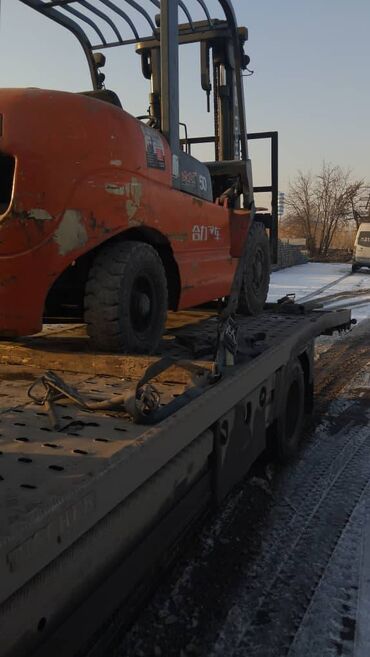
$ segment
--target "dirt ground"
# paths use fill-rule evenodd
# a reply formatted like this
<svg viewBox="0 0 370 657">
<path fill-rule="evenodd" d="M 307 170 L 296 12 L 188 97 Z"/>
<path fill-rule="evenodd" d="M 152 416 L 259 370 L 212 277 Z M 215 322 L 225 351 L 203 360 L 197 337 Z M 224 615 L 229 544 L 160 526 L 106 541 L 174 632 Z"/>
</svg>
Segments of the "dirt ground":
<svg viewBox="0 0 370 657">
<path fill-rule="evenodd" d="M 116 650 L 115 657 L 186 657 L 190 655 L 209 657 L 324 657 L 335 656 L 367 657 L 370 653 L 370 429 L 370 320 L 365 320 L 350 333 L 340 338 L 319 340 L 317 344 L 315 410 L 305 434 L 299 456 L 293 463 L 283 468 L 272 463 L 265 457 L 260 459 L 241 486 L 231 494 L 222 507 L 210 516 L 184 548 L 183 554 Z"/>
</svg>

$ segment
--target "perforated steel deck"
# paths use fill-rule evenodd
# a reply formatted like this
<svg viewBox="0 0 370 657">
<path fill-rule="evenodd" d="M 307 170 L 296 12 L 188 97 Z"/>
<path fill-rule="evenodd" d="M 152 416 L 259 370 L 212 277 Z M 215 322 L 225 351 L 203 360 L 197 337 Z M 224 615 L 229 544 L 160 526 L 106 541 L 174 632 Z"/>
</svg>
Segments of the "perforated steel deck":
<svg viewBox="0 0 370 657">
<path fill-rule="evenodd" d="M 29 401 L 27 391 L 31 383 L 47 368 L 56 370 L 82 393 L 94 398 L 101 399 L 119 394 L 143 373 L 145 367 L 157 357 L 132 357 L 90 353 L 84 328 L 80 326 L 51 326 L 45 328 L 43 334 L 14 343 L 3 342 L 0 352 L 0 535 L 2 539 L 10 536 L 19 524 L 30 523 L 33 512 L 38 511 L 45 505 L 49 506 L 104 470 L 123 451 L 133 445 L 146 429 L 135 424 L 124 413 L 102 412 L 88 413 L 67 404 L 58 404 L 57 409 L 62 428 L 59 432 L 52 429 L 48 415 L 43 408 Z M 184 358 L 215 344 L 216 322 L 213 313 L 195 311 L 170 316 L 167 334 L 161 348 L 161 354 Z M 266 339 L 259 342 L 261 351 L 273 347 L 302 324 L 307 324 L 307 317 L 303 315 L 286 316 L 267 313 L 257 318 L 241 318 L 241 346 L 254 336 L 266 334 Z M 182 392 L 189 375 L 175 367 L 163 375 L 159 384 L 163 405 Z M 181 340 L 174 339 L 177 334 Z"/>
<path fill-rule="evenodd" d="M 348 325 L 349 311 L 286 315 L 270 311 L 257 318 L 239 318 L 240 333 L 239 344 L 244 362 L 228 370 L 225 376 L 202 395 L 163 422 L 153 427 L 135 425 L 124 412 L 86 412 L 68 403 L 58 402 L 56 409 L 62 430 L 53 429 L 45 408 L 30 401 L 27 392 L 31 384 L 47 370 L 54 370 L 82 394 L 100 400 L 120 394 L 141 377 L 148 365 L 164 355 L 185 359 L 191 358 L 206 367 L 211 367 L 217 329 L 216 313 L 200 310 L 170 316 L 167 331 L 158 354 L 149 358 L 95 353 L 89 351 L 89 343 L 82 326 L 48 326 L 39 336 L 0 344 L 0 575 L 1 579 L 0 600 L 9 643 L 17 633 L 16 620 L 19 613 L 29 613 L 33 587 L 37 589 L 38 608 L 33 609 L 27 621 L 30 628 L 37 626 L 51 592 L 41 574 L 47 572 L 58 591 L 61 565 L 67 554 L 73 565 L 75 548 L 89 555 L 89 534 L 101 536 L 101 555 L 105 554 L 104 542 L 111 534 L 105 535 L 103 527 L 117 510 L 143 494 L 148 508 L 157 498 L 157 493 L 144 495 L 145 486 L 157 481 L 163 499 L 169 503 L 178 487 L 189 485 L 196 468 L 203 473 L 212 450 L 213 438 L 209 428 L 286 363 L 319 333 L 331 328 Z M 175 365 L 155 380 L 163 405 L 182 393 L 189 380 L 189 374 Z M 177 459 L 177 464 L 168 479 L 159 474 Z M 186 467 L 179 456 L 189 453 L 189 449 L 195 450 Z M 131 531 L 131 520 L 120 540 Z M 102 555 L 97 562 L 102 568 L 104 560 Z M 13 618 L 14 629 L 6 620 Z"/>
<path fill-rule="evenodd" d="M 18 397 L 19 406 L 13 408 L 2 408 L 0 416 L 0 482 L 2 494 L 0 498 L 0 538 L 8 535 L 13 525 L 26 517 L 29 523 L 29 513 L 41 507 L 43 503 L 50 503 L 74 490 L 86 480 L 93 477 L 106 468 L 114 456 L 131 445 L 143 432 L 143 427 L 133 424 L 129 418 L 122 413 L 89 413 L 67 404 L 57 404 L 56 408 L 62 427 L 58 432 L 52 429 L 48 415 L 41 407 L 29 402 L 26 394 L 30 381 L 19 381 L 19 388 L 14 382 L 9 392 L 6 379 L 0 383 L 0 392 L 5 388 L 7 397 L 2 397 L 1 402 Z M 79 391 L 93 397 L 101 398 L 110 397 L 132 384 L 113 377 L 82 377 L 68 373 L 68 381 L 78 386 Z M 173 395 L 180 394 L 185 386 L 174 383 L 158 385 L 163 403 L 167 403 Z M 0 367 L 0 377 L 4 368 Z"/>
<path fill-rule="evenodd" d="M 3 343 L 0 352 L 0 487 L 0 537 L 4 538 L 10 534 L 16 525 L 26 518 L 28 524 L 32 512 L 76 489 L 87 479 L 92 478 L 107 467 L 110 461 L 136 441 L 143 432 L 143 427 L 136 425 L 123 413 L 89 413 L 67 404 L 58 404 L 57 409 L 62 427 L 60 431 L 52 430 L 47 412 L 28 399 L 27 391 L 33 380 L 43 373 L 45 366 L 58 371 L 83 394 L 100 399 L 120 394 L 138 378 L 155 357 L 131 357 L 90 353 L 84 328 L 80 326 L 50 326 L 40 335 L 13 343 Z M 197 311 L 170 316 L 168 334 L 162 344 L 160 355 L 170 355 L 175 358 L 184 358 L 215 344 L 216 330 L 215 316 L 207 312 Z M 256 318 L 241 319 L 241 346 L 254 336 L 265 334 L 267 338 L 259 342 L 262 351 L 275 344 L 301 324 L 308 322 L 305 315 L 292 316 L 267 314 Z M 163 404 L 182 392 L 189 376 L 182 370 L 175 368 L 164 374 L 159 385 Z M 182 342 L 172 338 L 177 334 Z M 120 371 L 121 377 L 115 376 Z"/>
</svg>

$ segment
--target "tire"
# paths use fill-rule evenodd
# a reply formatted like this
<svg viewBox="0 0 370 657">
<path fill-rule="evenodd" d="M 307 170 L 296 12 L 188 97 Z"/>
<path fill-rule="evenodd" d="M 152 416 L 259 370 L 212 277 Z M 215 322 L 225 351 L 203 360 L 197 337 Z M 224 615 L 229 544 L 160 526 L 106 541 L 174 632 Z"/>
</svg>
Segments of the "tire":
<svg viewBox="0 0 370 657">
<path fill-rule="evenodd" d="M 299 360 L 293 360 L 287 367 L 284 376 L 279 406 L 279 414 L 277 419 L 275 440 L 274 441 L 274 450 L 277 460 L 282 463 L 289 462 L 296 455 L 299 445 L 304 422 L 305 408 L 305 389 L 304 374 Z"/>
<path fill-rule="evenodd" d="M 150 245 L 135 241 L 128 241 L 104 246 L 96 256 L 90 269 L 85 292 L 84 306 L 85 312 L 84 316 L 88 333 L 94 347 L 99 350 L 129 353 L 153 353 L 157 348 L 163 333 L 167 316 L 168 296 L 166 276 L 162 262 L 156 250 Z"/>
<path fill-rule="evenodd" d="M 352 266 L 352 273 L 356 273 L 360 268 L 358 264 L 353 263 Z"/>
<path fill-rule="evenodd" d="M 267 298 L 269 288 L 271 263 L 270 262 L 270 252 L 269 241 L 263 224 L 259 222 L 253 222 L 250 228 L 247 240 L 245 263 L 242 288 L 240 293 L 239 300 L 238 311 L 244 315 L 257 315 L 262 312 L 264 306 Z"/>
</svg>

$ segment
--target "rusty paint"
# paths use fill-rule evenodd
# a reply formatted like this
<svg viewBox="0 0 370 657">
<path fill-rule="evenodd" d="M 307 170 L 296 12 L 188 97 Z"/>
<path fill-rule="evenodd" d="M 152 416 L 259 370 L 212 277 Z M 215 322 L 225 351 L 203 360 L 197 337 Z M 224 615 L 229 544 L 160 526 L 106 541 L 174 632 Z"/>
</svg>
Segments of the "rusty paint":
<svg viewBox="0 0 370 657">
<path fill-rule="evenodd" d="M 69 209 L 65 211 L 62 220 L 54 234 L 53 239 L 57 244 L 60 255 L 65 255 L 74 250 L 83 246 L 87 242 L 88 238 L 86 229 L 82 222 L 82 214 L 77 210 Z"/>
</svg>

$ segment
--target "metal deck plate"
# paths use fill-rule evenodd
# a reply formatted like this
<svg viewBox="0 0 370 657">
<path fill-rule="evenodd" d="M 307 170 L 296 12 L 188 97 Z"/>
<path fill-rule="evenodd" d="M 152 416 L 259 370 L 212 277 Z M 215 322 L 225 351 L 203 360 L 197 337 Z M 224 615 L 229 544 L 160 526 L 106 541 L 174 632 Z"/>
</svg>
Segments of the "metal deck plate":
<svg viewBox="0 0 370 657">
<path fill-rule="evenodd" d="M 43 408 L 28 401 L 27 392 L 30 382 L 21 379 L 17 385 L 13 380 L 10 392 L 7 381 L 3 379 L 0 384 L 0 395 L 1 408 L 0 417 L 0 539 L 10 535 L 13 526 L 25 519 L 30 520 L 29 514 L 46 503 L 51 503 L 71 492 L 88 479 L 93 477 L 106 468 L 115 455 L 130 446 L 143 433 L 143 427 L 133 424 L 129 417 L 119 412 L 92 413 L 83 411 L 72 405 L 61 403 L 56 404 L 56 409 L 62 428 L 58 431 L 52 429 L 49 417 Z M 103 399 L 122 392 L 124 388 L 131 387 L 133 383 L 112 377 L 88 377 L 72 376 L 68 372 L 68 382 L 78 386 L 80 392 L 94 398 Z M 171 384 L 157 384 L 163 404 L 168 403 L 173 396 L 181 393 L 185 385 Z M 3 404 L 10 401 L 17 403 L 17 407 L 7 408 Z M 0 377 L 4 368 L 0 367 Z"/>
<path fill-rule="evenodd" d="M 266 336 L 260 343 L 260 356 L 252 357 L 254 375 L 242 367 L 189 406 L 159 425 L 151 428 L 135 425 L 122 413 L 95 412 L 88 413 L 68 404 L 61 404 L 57 410 L 63 430 L 53 431 L 44 409 L 28 400 L 27 391 L 32 381 L 47 369 L 55 369 L 65 380 L 84 394 L 101 399 L 120 393 L 142 375 L 148 364 L 159 357 L 135 357 L 89 353 L 88 342 L 81 327 L 47 327 L 43 334 L 14 343 L 1 343 L 0 353 L 0 570 L 5 598 L 39 565 L 47 563 L 49 551 L 52 558 L 85 531 L 115 504 L 122 500 L 209 426 L 230 407 L 230 399 L 242 398 L 246 393 L 245 377 L 256 386 L 265 376 L 267 347 L 270 372 L 272 353 L 279 367 L 300 335 L 303 340 L 311 339 L 318 331 L 317 326 L 310 327 L 310 321 L 317 324 L 318 316 L 267 314 L 255 318 L 241 318 L 241 346 L 263 332 Z M 217 325 L 213 314 L 197 311 L 170 317 L 168 333 L 159 353 L 188 359 L 192 352 L 216 337 Z M 174 367 L 162 375 L 156 384 L 162 394 L 163 405 L 183 391 L 189 375 Z M 332 313 L 326 322 L 334 327 L 336 318 L 345 317 L 343 312 L 336 315 Z M 180 333 L 181 344 L 174 336 Z"/>
<path fill-rule="evenodd" d="M 40 335 L 14 343 L 2 343 L 0 359 L 9 363 L 0 365 L 0 538 L 8 537 L 15 525 L 26 518 L 29 524 L 30 513 L 43 505 L 54 501 L 75 489 L 88 478 L 92 478 L 105 468 L 114 456 L 131 445 L 143 432 L 143 427 L 134 424 L 124 413 L 85 412 L 69 404 L 58 404 L 57 408 L 62 427 L 58 432 L 51 428 L 48 414 L 41 407 L 29 401 L 27 391 L 32 381 L 45 370 L 39 368 L 47 357 L 51 367 L 67 367 L 62 376 L 83 394 L 100 399 L 121 394 L 154 358 L 89 354 L 85 330 L 80 326 L 51 326 Z M 182 345 L 176 340 L 168 339 L 163 341 L 161 353 L 177 358 L 187 357 L 205 344 L 214 344 L 216 333 L 215 318 L 202 310 L 170 316 L 168 338 L 179 334 Z M 260 343 L 262 349 L 272 346 L 299 324 L 308 321 L 304 315 L 286 316 L 267 314 L 256 318 L 242 318 L 240 322 L 242 338 L 241 343 L 259 334 L 266 334 L 266 340 Z M 162 404 L 184 391 L 184 372 L 175 368 L 161 376 L 165 379 L 159 386 Z M 111 366 L 114 372 L 121 369 L 126 378 L 102 374 L 95 376 L 92 372 L 107 369 Z M 89 369 L 92 375 L 78 373 L 81 359 L 83 369 Z"/>
</svg>

